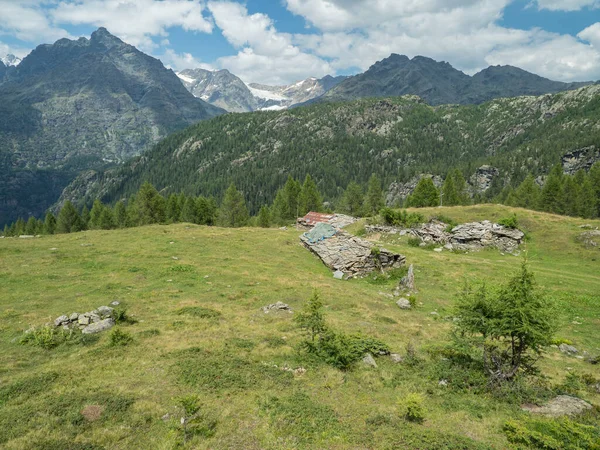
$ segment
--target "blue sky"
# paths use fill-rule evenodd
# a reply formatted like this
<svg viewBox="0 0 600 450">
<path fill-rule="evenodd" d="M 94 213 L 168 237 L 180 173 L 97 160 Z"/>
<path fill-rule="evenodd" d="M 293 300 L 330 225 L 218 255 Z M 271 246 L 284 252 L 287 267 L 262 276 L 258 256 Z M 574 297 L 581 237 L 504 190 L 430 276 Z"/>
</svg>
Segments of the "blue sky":
<svg viewBox="0 0 600 450">
<path fill-rule="evenodd" d="M 566 81 L 600 79 L 600 0 L 253 0 L 5 0 L 0 0 L 0 55 L 11 52 L 23 57 L 38 44 L 51 43 L 62 37 L 73 38 L 88 36 L 99 26 L 104 26 L 115 35 L 160 59 L 175 70 L 198 67 L 214 69 L 226 68 L 248 82 L 279 84 L 289 83 L 311 76 L 350 74 L 366 70 L 369 66 L 393 52 L 411 56 L 422 55 L 445 61 L 470 74 L 490 65 L 511 64 L 553 79 Z"/>
</svg>

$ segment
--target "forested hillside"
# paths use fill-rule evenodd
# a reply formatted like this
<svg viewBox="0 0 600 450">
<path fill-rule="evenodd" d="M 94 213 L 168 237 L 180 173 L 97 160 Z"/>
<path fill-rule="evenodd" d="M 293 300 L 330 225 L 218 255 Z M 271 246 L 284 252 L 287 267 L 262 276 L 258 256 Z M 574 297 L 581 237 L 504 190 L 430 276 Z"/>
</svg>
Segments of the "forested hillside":
<svg viewBox="0 0 600 450">
<path fill-rule="evenodd" d="M 546 174 L 568 151 L 600 144 L 600 86 L 589 86 L 578 90 L 552 95 L 497 100 L 478 106 L 429 106 L 416 97 L 381 99 L 365 99 L 343 104 L 320 104 L 283 112 L 260 112 L 248 114 L 230 114 L 200 123 L 168 137 L 142 156 L 134 159 L 121 168 L 103 173 L 88 173 L 64 192 L 63 199 L 92 202 L 96 197 L 111 203 L 136 192 L 144 181 L 149 181 L 165 194 L 176 192 L 220 198 L 231 181 L 243 192 L 252 214 L 262 205 L 270 203 L 289 175 L 301 180 L 309 172 L 326 200 L 336 200 L 351 180 L 365 186 L 371 174 L 376 173 L 386 188 L 393 182 L 404 182 L 423 172 L 443 176 L 453 168 L 459 168 L 467 180 L 483 163 L 499 168 L 499 174 L 484 198 L 492 198 L 501 192 L 507 182 L 516 187 L 530 172 L 535 176 Z"/>
</svg>

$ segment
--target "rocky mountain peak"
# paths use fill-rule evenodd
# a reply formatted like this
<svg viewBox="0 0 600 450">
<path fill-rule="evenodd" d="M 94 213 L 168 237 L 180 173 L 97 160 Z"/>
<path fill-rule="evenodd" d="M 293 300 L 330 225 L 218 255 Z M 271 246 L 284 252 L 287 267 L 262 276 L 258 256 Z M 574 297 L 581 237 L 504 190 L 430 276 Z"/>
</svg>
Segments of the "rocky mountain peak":
<svg viewBox="0 0 600 450">
<path fill-rule="evenodd" d="M 4 64 L 4 66 L 8 67 L 11 66 L 18 66 L 22 60 L 22 59 L 12 54 L 7 54 L 7 55 L 1 58 L 0 57 L 0 62 Z"/>
<path fill-rule="evenodd" d="M 92 45 L 97 44 L 103 45 L 107 48 L 112 48 L 116 46 L 127 45 L 122 40 L 117 37 L 113 35 L 104 27 L 100 27 L 100 28 L 91 34 L 90 42 Z"/>
</svg>

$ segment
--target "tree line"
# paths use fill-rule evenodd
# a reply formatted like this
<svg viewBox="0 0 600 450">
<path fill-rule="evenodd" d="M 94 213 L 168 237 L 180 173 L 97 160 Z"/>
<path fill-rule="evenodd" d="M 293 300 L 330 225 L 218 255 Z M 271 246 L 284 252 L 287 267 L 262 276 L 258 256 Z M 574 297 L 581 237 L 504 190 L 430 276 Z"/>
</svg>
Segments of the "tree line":
<svg viewBox="0 0 600 450">
<path fill-rule="evenodd" d="M 149 182 L 145 182 L 136 194 L 111 206 L 96 199 L 90 209 L 85 205 L 80 212 L 67 200 L 56 217 L 51 211 L 42 219 L 31 217 L 26 221 L 21 218 L 4 228 L 3 236 L 33 235 L 76 232 L 91 229 L 113 229 L 146 225 L 184 222 L 205 225 L 216 225 L 228 227 L 255 226 L 266 227 L 287 225 L 310 211 L 342 212 L 357 217 L 377 215 L 385 205 L 384 194 L 380 179 L 373 173 L 365 188 L 354 181 L 350 182 L 337 200 L 335 205 L 325 201 L 312 177 L 307 175 L 302 183 L 290 176 L 276 194 L 272 205 L 262 205 L 256 216 L 251 217 L 246 199 L 233 183 L 228 188 L 220 205 L 213 197 L 189 196 L 182 193 L 163 196 Z M 564 174 L 560 164 L 555 165 L 541 187 L 531 173 L 515 188 L 507 186 L 492 201 L 506 205 L 584 218 L 600 218 L 600 161 L 587 172 L 581 170 L 573 175 Z M 470 196 L 465 178 L 459 169 L 452 169 L 439 189 L 430 177 L 422 177 L 409 197 L 396 207 L 434 207 L 442 204 L 447 206 L 476 204 L 483 198 Z"/>
</svg>

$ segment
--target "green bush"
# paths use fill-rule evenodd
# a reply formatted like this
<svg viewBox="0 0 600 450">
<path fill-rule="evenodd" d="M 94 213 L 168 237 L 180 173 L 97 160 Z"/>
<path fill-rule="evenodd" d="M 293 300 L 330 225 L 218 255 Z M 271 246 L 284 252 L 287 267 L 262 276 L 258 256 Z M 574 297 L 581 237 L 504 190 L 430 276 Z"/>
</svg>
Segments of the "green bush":
<svg viewBox="0 0 600 450">
<path fill-rule="evenodd" d="M 183 416 L 181 422 L 184 444 L 190 436 L 201 436 L 207 438 L 212 437 L 216 433 L 217 419 L 211 415 L 204 412 L 198 396 L 194 395 L 189 395 L 178 398 L 178 405 L 183 409 Z"/>
<path fill-rule="evenodd" d="M 421 394 L 414 393 L 409 393 L 400 403 L 401 408 L 403 416 L 407 421 L 417 423 L 423 423 L 425 419 L 425 413 L 423 405 L 424 400 Z"/>
<path fill-rule="evenodd" d="M 19 343 L 23 345 L 30 345 L 40 347 L 47 350 L 55 348 L 64 343 L 70 342 L 73 343 L 79 343 L 82 339 L 82 335 L 79 329 L 74 329 L 66 330 L 61 327 L 43 326 L 45 327 L 36 328 L 29 330 L 19 339 Z"/>
<path fill-rule="evenodd" d="M 110 346 L 125 346 L 129 344 L 134 340 L 130 333 L 123 331 L 118 328 L 114 328 L 110 333 L 109 338 Z"/>
<path fill-rule="evenodd" d="M 408 245 L 412 247 L 419 247 L 422 242 L 420 238 L 416 237 L 412 236 L 414 237 L 409 237 L 407 241 Z"/>
<path fill-rule="evenodd" d="M 138 321 L 128 314 L 127 307 L 123 303 L 114 308 L 113 313 L 113 318 L 116 324 L 133 324 Z"/>
<path fill-rule="evenodd" d="M 404 227 L 409 228 L 413 227 L 425 221 L 424 215 L 417 213 L 410 213 L 405 210 L 395 210 L 391 208 L 387 207 L 381 210 L 380 214 L 383 220 L 386 225 L 395 226 L 400 226 Z"/>
<path fill-rule="evenodd" d="M 518 220 L 516 214 L 513 214 L 512 216 L 498 220 L 498 224 L 503 226 L 507 228 L 515 229 L 518 228 Z"/>
<path fill-rule="evenodd" d="M 533 419 L 509 420 L 503 425 L 503 430 L 510 443 L 523 445 L 527 448 L 537 448 L 547 450 L 596 450 L 600 449 L 600 427 L 581 424 L 566 418 L 554 420 L 550 419 Z"/>
</svg>

